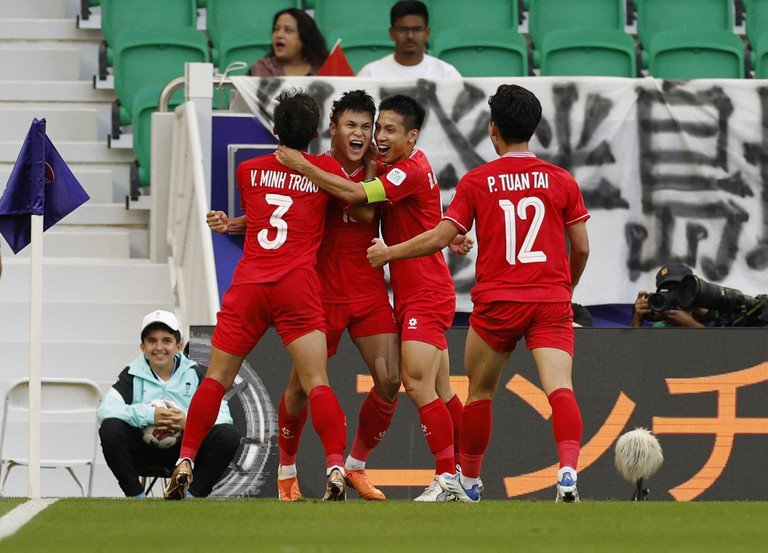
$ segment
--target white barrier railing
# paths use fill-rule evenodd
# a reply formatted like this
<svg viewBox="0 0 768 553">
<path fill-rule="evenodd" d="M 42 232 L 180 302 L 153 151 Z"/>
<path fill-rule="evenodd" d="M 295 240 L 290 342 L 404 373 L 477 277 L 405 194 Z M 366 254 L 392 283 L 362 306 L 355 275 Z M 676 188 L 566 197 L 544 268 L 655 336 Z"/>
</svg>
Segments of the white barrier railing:
<svg viewBox="0 0 768 553">
<path fill-rule="evenodd" d="M 211 233 L 204 219 L 209 208 L 196 108 L 194 102 L 187 102 L 175 110 L 170 166 L 167 238 L 169 249 L 168 263 L 170 267 L 172 284 L 181 318 L 188 331 L 188 325 L 213 325 L 220 306 Z"/>
</svg>

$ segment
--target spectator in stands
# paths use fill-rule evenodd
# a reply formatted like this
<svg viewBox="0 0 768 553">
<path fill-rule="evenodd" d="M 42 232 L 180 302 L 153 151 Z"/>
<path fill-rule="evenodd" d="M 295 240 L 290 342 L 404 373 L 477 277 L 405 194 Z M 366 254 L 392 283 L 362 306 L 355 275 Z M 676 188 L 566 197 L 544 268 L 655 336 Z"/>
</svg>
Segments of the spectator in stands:
<svg viewBox="0 0 768 553">
<path fill-rule="evenodd" d="M 328 52 L 324 38 L 313 18 L 301 9 L 289 8 L 277 12 L 274 17 L 272 35 L 272 45 L 268 55 L 256 61 L 249 70 L 249 75 L 263 77 L 316 75 L 328 56 Z"/>
<path fill-rule="evenodd" d="M 652 311 L 649 305 L 649 291 L 640 290 L 633 308 L 630 327 L 640 327 L 644 326 L 645 321 L 649 321 L 653 327 L 706 327 L 708 310 L 704 308 L 697 308 L 690 310 L 680 308 L 677 304 L 677 287 L 685 275 L 693 275 L 693 271 L 688 265 L 677 262 L 671 262 L 661 267 L 656 276 L 656 292 L 665 295 L 671 308 L 660 311 Z"/>
<path fill-rule="evenodd" d="M 391 26 L 389 30 L 390 37 L 395 43 L 395 53 L 365 65 L 357 75 L 361 77 L 392 78 L 458 78 L 462 76 L 455 67 L 426 53 L 426 47 L 430 34 L 428 9 L 423 2 L 416 0 L 404 0 L 396 3 L 392 8 L 390 18 Z"/>
<path fill-rule="evenodd" d="M 146 315 L 142 321 L 140 355 L 128 364 L 103 399 L 98 411 L 99 433 L 106 463 L 117 479 L 122 490 L 127 497 L 146 497 L 139 477 L 149 469 L 164 469 L 169 475 L 174 468 L 181 446 L 181 438 L 171 447 L 161 448 L 144 443 L 142 428 L 155 424 L 160 431 L 184 431 L 186 416 L 192 396 L 205 375 L 206 369 L 188 358 L 182 351 L 181 326 L 173 313 L 158 309 Z M 239 447 L 240 435 L 233 422 L 227 402 L 222 400 L 219 410 L 217 424 L 203 442 L 197 460 L 194 480 L 187 496 L 207 497 L 227 468 Z M 179 406 L 153 407 L 149 402 L 162 399 L 170 400 Z"/>
</svg>

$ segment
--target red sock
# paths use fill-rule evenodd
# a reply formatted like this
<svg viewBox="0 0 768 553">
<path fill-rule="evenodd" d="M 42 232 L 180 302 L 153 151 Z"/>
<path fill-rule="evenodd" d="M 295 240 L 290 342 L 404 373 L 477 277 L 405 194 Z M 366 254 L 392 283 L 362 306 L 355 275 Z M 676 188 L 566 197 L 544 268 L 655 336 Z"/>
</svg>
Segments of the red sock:
<svg viewBox="0 0 768 553">
<path fill-rule="evenodd" d="M 560 467 L 567 466 L 577 469 L 583 426 L 580 411 L 573 391 L 566 388 L 558 388 L 547 397 L 552 408 L 552 423 L 554 436 L 557 446 L 560 459 Z"/>
<path fill-rule="evenodd" d="M 380 443 L 389 427 L 398 402 L 390 403 L 379 397 L 372 388 L 364 401 L 359 413 L 359 423 L 355 438 L 350 453 L 353 458 L 360 461 L 366 461 L 371 451 Z"/>
<path fill-rule="evenodd" d="M 335 466 L 343 466 L 343 456 L 346 445 L 346 421 L 345 416 L 339 405 L 337 398 L 331 388 L 325 385 L 314 387 L 309 394 L 309 402 L 312 415 L 312 423 L 324 447 L 328 468 Z"/>
<path fill-rule="evenodd" d="M 222 384 L 211 378 L 205 378 L 194 393 L 187 416 L 180 453 L 180 458 L 188 458 L 194 462 L 197 453 L 203 440 L 214 425 L 220 409 L 220 405 L 226 391 Z"/>
<path fill-rule="evenodd" d="M 423 431 L 428 443 L 430 450 L 435 457 L 436 467 L 436 474 L 449 473 L 455 473 L 453 443 L 453 427 L 450 415 L 443 401 L 439 398 L 418 409 Z"/>
<path fill-rule="evenodd" d="M 492 427 L 492 403 L 490 399 L 475 401 L 465 406 L 462 422 L 461 447 L 461 468 L 464 475 L 471 478 L 478 478 L 480 475 L 483 456 L 489 445 Z"/>
<path fill-rule="evenodd" d="M 306 406 L 298 413 L 294 414 L 289 413 L 285 406 L 285 397 L 283 393 L 280 402 L 278 412 L 278 416 L 279 432 L 278 436 L 279 454 L 279 464 L 283 466 L 287 466 L 295 464 L 296 456 L 298 451 L 302 433 L 307 417 L 308 410 Z"/>
<path fill-rule="evenodd" d="M 460 466 L 460 440 L 462 424 L 462 418 L 464 410 L 464 406 L 456 393 L 451 400 L 445 403 L 452 419 L 454 431 L 454 450 L 455 464 Z"/>
</svg>

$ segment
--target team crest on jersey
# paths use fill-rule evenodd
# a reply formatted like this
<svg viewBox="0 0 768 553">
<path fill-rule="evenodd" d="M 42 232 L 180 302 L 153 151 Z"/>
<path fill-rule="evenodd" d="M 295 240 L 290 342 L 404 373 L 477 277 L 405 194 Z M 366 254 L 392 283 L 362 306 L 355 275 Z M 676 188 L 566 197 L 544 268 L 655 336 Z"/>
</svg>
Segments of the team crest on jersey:
<svg viewBox="0 0 768 553">
<path fill-rule="evenodd" d="M 396 186 L 401 185 L 404 180 L 405 180 L 407 176 L 405 172 L 397 168 L 387 173 L 386 178 Z"/>
</svg>

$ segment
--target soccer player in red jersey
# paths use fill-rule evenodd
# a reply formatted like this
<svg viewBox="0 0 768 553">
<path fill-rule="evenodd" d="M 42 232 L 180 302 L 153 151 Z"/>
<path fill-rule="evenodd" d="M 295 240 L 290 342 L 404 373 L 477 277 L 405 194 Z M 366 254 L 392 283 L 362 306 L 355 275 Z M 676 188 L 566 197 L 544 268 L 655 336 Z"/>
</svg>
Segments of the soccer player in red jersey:
<svg viewBox="0 0 768 553">
<path fill-rule="evenodd" d="M 389 427 L 396 407 L 399 388 L 399 329 L 391 307 L 382 269 L 372 267 L 367 260 L 366 251 L 371 242 L 379 233 L 379 210 L 373 206 L 364 207 L 369 213 L 343 209 L 337 202 L 329 202 L 322 242 L 318 252 L 317 271 L 321 286 L 320 293 L 326 318 L 328 351 L 329 358 L 335 354 L 345 328 L 367 364 L 374 382 L 360 410 L 358 428 L 350 453 L 345 461 L 346 481 L 366 500 L 383 500 L 387 497 L 370 482 L 364 470 L 368 457 L 381 440 Z M 333 103 L 330 126 L 332 149 L 325 154 L 339 161 L 347 178 L 356 182 L 362 181 L 367 173 L 363 158 L 370 149 L 376 108 L 372 98 L 363 89 L 347 92 Z M 295 500 L 302 497 L 298 483 L 295 461 L 304 424 L 307 417 L 307 398 L 294 371 L 279 406 L 279 449 L 278 486 L 280 499 Z M 216 232 L 243 232 L 246 228 L 245 216 L 229 219 L 221 210 L 208 213 L 207 223 Z M 375 175 L 376 167 L 374 162 L 372 169 Z"/>
<path fill-rule="evenodd" d="M 320 285 L 314 268 L 330 196 L 301 174 L 286 170 L 271 154 L 243 162 L 237 168 L 237 179 L 247 222 L 244 253 L 235 270 L 231 286 L 222 298 L 222 305 L 212 339 L 210 364 L 206 376 L 192 399 L 178 462 L 165 493 L 165 499 L 184 499 L 191 480 L 194 461 L 201 442 L 214 423 L 221 399 L 231 385 L 245 357 L 259 341 L 270 325 L 274 325 L 293 360 L 296 374 L 308 396 L 313 415 L 312 422 L 324 446 L 327 468 L 326 500 L 344 500 L 346 496 L 343 463 L 346 435 L 345 417 L 329 384 L 326 369 L 327 352 L 324 315 L 318 292 Z M 281 92 L 273 116 L 275 132 L 282 144 L 305 150 L 317 133 L 319 106 L 309 94 L 299 90 Z M 313 161 L 331 171 L 342 174 L 338 161 L 326 156 L 313 156 Z"/>
<path fill-rule="evenodd" d="M 437 474 L 453 472 L 456 461 L 454 447 L 454 419 L 458 424 L 462 410 L 461 402 L 450 387 L 446 332 L 452 323 L 455 312 L 455 292 L 452 278 L 442 253 L 438 252 L 430 256 L 398 262 L 391 266 L 391 285 L 394 293 L 396 317 L 401 327 L 401 376 L 408 395 L 418 408 L 423 430 L 436 464 L 436 475 L 431 485 L 416 499 L 420 501 L 436 501 L 442 492 L 437 482 Z M 337 177 L 314 165 L 297 151 L 278 147 L 278 160 L 305 175 L 331 194 L 350 204 L 384 202 L 382 229 L 385 239 L 394 243 L 408 239 L 438 224 L 442 213 L 440 191 L 437 179 L 424 153 L 415 146 L 425 115 L 424 108 L 409 96 L 397 95 L 385 99 L 380 103 L 375 135 L 383 171 L 379 177 L 360 183 L 354 183 Z M 462 236 L 456 243 L 465 243 Z"/>
<path fill-rule="evenodd" d="M 475 222 L 479 251 L 476 268 L 476 284 L 472 291 L 473 308 L 465 349 L 465 363 L 470 385 L 463 417 L 460 445 L 461 471 L 439 475 L 438 481 L 443 489 L 464 502 L 480 501 L 480 465 L 490 439 L 492 417 L 491 406 L 502 372 L 518 340 L 524 336 L 537 366 L 540 380 L 552 408 L 553 431 L 560 458 L 556 501 L 577 502 L 577 465 L 583 426 L 571 379 L 574 339 L 570 298 L 590 254 L 585 221 L 589 218 L 577 183 L 567 171 L 537 158 L 527 146 L 541 118 L 541 105 L 533 93 L 516 85 L 501 85 L 489 101 L 491 116 L 489 135 L 499 158 L 467 173 L 458 183 L 455 196 L 439 224 L 434 228 L 404 243 L 388 246 L 377 239 L 367 254 L 374 267 L 402 259 L 433 254 L 449 244 L 460 233 L 467 233 Z M 570 245 L 570 254 L 566 244 L 566 234 Z"/>
</svg>

